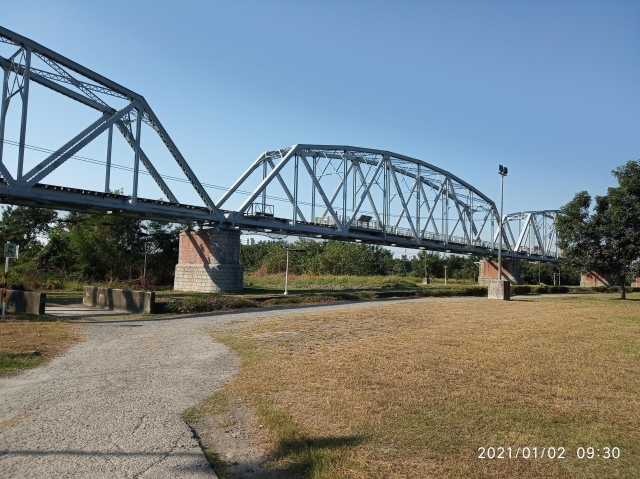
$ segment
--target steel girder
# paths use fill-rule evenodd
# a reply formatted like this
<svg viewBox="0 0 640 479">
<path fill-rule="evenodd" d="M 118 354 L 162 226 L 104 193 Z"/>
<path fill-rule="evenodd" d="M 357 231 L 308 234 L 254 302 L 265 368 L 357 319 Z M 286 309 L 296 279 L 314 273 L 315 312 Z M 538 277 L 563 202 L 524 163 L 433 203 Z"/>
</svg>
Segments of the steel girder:
<svg viewBox="0 0 640 479">
<path fill-rule="evenodd" d="M 179 204 L 178 200 L 141 147 L 141 122 L 149 125 L 161 139 L 210 213 L 210 218 L 219 220 L 223 217 L 163 126 L 144 97 L 65 57 L 33 41 L 0 26 L 0 41 L 15 46 L 17 51 L 8 58 L 0 56 L 0 66 L 3 70 L 0 115 L 0 173 L 12 190 L 28 196 L 32 188 L 76 153 L 106 131 L 109 136 L 105 177 L 105 192 L 109 193 L 110 164 L 113 126 L 121 133 L 134 152 L 133 179 L 132 194 L 129 199 L 132 211 L 140 209 L 143 214 L 147 204 L 138 204 L 138 189 L 139 163 L 142 163 L 170 203 Z M 27 173 L 23 173 L 26 128 L 28 112 L 29 88 L 32 81 L 72 99 L 99 112 L 99 118 L 42 162 Z M 18 147 L 18 165 L 15 178 L 8 170 L 3 162 L 3 153 L 5 122 L 10 102 L 18 93 L 22 104 L 20 139 Z M 114 108 L 107 103 L 104 96 L 125 100 L 128 104 L 123 108 Z M 44 68 L 33 68 L 33 59 L 38 59 Z"/>
</svg>

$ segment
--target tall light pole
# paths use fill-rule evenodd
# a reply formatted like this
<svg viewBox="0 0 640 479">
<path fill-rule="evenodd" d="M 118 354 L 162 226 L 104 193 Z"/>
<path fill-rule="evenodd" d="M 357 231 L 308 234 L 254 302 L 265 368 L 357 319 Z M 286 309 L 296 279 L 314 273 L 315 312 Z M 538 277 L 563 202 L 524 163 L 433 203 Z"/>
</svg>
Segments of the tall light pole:
<svg viewBox="0 0 640 479">
<path fill-rule="evenodd" d="M 504 182 L 504 178 L 508 172 L 508 168 L 503 166 L 504 165 L 499 165 L 499 173 L 501 176 L 501 190 L 500 213 L 499 238 L 498 261 L 498 280 L 502 280 L 502 252 L 503 230 L 503 204 Z"/>
<path fill-rule="evenodd" d="M 288 295 L 288 280 L 289 260 L 289 252 L 292 251 L 303 252 L 307 250 L 305 249 L 297 249 L 293 247 L 289 247 L 283 246 L 282 247 L 286 252 L 286 263 L 285 284 L 285 290 L 283 294 Z"/>
</svg>

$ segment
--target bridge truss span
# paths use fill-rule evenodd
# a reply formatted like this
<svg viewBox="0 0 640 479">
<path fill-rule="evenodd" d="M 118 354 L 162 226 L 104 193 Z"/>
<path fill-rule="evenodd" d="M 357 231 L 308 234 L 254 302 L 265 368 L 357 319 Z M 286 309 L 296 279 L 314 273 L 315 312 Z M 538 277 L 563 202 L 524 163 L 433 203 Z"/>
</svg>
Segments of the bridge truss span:
<svg viewBox="0 0 640 479">
<path fill-rule="evenodd" d="M 404 247 L 473 254 L 493 255 L 497 253 L 499 215 L 493 201 L 473 186 L 447 171 L 417 159 L 386 151 L 348 146 L 300 144 L 263 153 L 216 203 L 217 208 L 234 211 L 228 215 L 229 222 L 272 234 L 293 234 L 321 238 L 331 238 Z M 549 249 L 524 251 L 510 248 L 517 243 L 504 236 L 505 253 L 520 257 L 542 256 L 546 260 L 556 260 L 545 254 Z"/>
</svg>

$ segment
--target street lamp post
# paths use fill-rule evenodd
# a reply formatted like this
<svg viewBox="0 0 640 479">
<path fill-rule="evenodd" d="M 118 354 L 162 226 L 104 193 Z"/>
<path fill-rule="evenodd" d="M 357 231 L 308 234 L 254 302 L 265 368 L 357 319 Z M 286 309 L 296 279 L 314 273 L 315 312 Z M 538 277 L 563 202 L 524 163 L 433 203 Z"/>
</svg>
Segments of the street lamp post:
<svg viewBox="0 0 640 479">
<path fill-rule="evenodd" d="M 286 262 L 285 283 L 285 288 L 284 295 L 288 295 L 288 280 L 289 260 L 289 252 L 291 251 L 295 251 L 300 252 L 307 251 L 304 249 L 298 249 L 291 247 L 282 246 L 282 247 L 286 252 Z"/>
<path fill-rule="evenodd" d="M 500 213 L 499 238 L 498 261 L 498 280 L 502 280 L 502 252 L 503 230 L 503 204 L 504 182 L 504 178 L 508 172 L 508 168 L 503 166 L 504 165 L 499 165 L 499 173 L 501 176 L 501 190 Z"/>
</svg>

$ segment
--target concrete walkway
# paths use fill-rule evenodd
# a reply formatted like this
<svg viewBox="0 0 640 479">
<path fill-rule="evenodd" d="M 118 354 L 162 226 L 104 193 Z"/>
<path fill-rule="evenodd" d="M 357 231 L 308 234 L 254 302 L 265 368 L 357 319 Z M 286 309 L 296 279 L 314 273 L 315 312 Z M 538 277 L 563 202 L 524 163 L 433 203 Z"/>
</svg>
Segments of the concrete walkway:
<svg viewBox="0 0 640 479">
<path fill-rule="evenodd" d="M 194 478 L 215 477 L 189 428 L 181 418 L 181 412 L 210 395 L 238 371 L 238 358 L 225 347 L 212 341 L 205 331 L 230 321 L 254 322 L 271 317 L 319 310 L 384 306 L 401 301 L 381 301 L 298 308 L 263 310 L 157 320 L 88 322 L 76 324 L 86 340 L 73 346 L 64 355 L 43 366 L 0 381 L 0 478 L 58 478 L 62 477 L 113 478 Z M 472 298 L 434 298 L 408 301 L 468 301 Z"/>
</svg>

